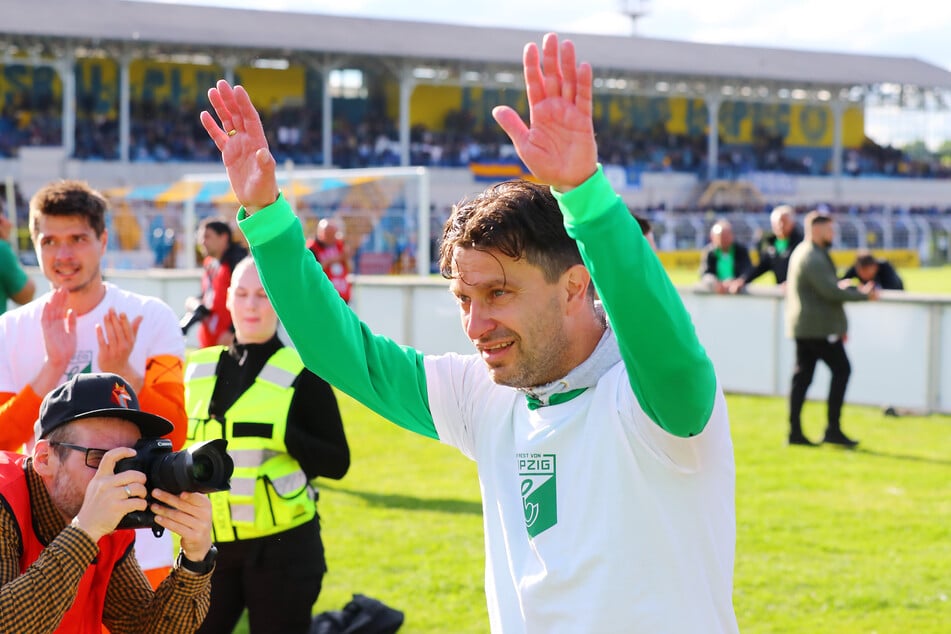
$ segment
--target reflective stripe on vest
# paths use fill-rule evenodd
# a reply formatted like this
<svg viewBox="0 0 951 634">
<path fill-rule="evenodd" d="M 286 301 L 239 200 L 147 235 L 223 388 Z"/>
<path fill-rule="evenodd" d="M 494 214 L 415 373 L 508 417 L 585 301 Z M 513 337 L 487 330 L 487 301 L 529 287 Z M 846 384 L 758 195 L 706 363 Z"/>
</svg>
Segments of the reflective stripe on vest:
<svg viewBox="0 0 951 634">
<path fill-rule="evenodd" d="M 200 349 L 191 354 L 185 376 L 186 403 L 189 419 L 188 440 L 194 442 L 222 437 L 229 441 L 228 452 L 235 464 L 230 491 L 211 494 L 216 542 L 255 538 L 281 532 L 309 521 L 315 514 L 315 493 L 300 465 L 287 452 L 284 443 L 288 410 L 294 393 L 292 385 L 304 366 L 294 349 L 281 348 L 269 359 L 252 384 L 225 413 L 225 421 L 209 420 L 208 408 L 216 381 L 215 371 L 224 347 Z M 250 433 L 264 434 L 270 429 L 270 437 Z"/>
</svg>

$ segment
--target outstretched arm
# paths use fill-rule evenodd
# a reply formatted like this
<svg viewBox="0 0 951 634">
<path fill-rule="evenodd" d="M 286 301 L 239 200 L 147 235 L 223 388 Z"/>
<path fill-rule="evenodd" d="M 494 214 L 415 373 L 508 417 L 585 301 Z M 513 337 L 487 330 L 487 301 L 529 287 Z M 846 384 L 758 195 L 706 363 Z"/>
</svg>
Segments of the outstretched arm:
<svg viewBox="0 0 951 634">
<path fill-rule="evenodd" d="M 559 46 L 557 35 L 547 34 L 543 41 L 543 60 L 534 44 L 524 47 L 525 79 L 530 109 L 530 127 L 509 107 L 498 107 L 492 113 L 511 139 L 521 159 L 538 179 L 551 185 L 560 204 L 568 233 L 577 240 L 583 258 L 614 329 L 632 388 L 642 408 L 658 425 L 676 436 L 690 436 L 702 432 L 712 410 L 717 383 L 711 362 L 697 339 L 689 316 L 669 278 L 621 199 L 613 192 L 597 165 L 597 150 L 592 117 L 592 69 L 587 63 L 577 64 L 573 43 L 567 40 Z"/>
<path fill-rule="evenodd" d="M 300 223 L 288 204 L 279 194 L 273 157 L 269 152 L 261 121 L 246 91 L 239 86 L 233 88 L 223 80 L 207 93 L 221 124 L 207 111 L 201 113 L 201 121 L 221 152 L 234 193 L 243 207 L 239 215 L 239 225 L 247 238 L 264 286 L 276 311 L 307 367 L 316 374 L 390 420 L 406 428 L 431 437 L 437 437 L 426 398 L 426 382 L 421 353 L 372 333 L 345 304 L 310 252 L 306 250 Z"/>
</svg>

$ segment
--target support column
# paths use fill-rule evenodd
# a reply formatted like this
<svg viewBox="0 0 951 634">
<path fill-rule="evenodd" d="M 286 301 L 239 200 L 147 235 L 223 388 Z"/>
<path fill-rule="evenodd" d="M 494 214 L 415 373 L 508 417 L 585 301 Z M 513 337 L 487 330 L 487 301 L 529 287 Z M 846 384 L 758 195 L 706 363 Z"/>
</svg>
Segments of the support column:
<svg viewBox="0 0 951 634">
<path fill-rule="evenodd" d="M 842 101 L 834 100 L 830 104 L 830 108 L 833 116 L 832 175 L 837 178 L 842 177 L 843 163 L 842 157 L 843 151 L 843 118 L 845 105 Z"/>
<path fill-rule="evenodd" d="M 62 84 L 62 144 L 67 158 L 72 157 L 75 151 L 76 101 L 76 87 L 73 51 L 66 51 L 64 58 L 56 65 Z"/>
<path fill-rule="evenodd" d="M 130 159 L 131 129 L 131 104 L 130 71 L 131 56 L 127 53 L 123 53 L 119 59 L 119 160 L 123 163 L 129 163 Z"/>
<path fill-rule="evenodd" d="M 333 108 L 330 78 L 335 66 L 328 64 L 323 64 L 317 69 L 321 73 L 323 86 L 322 93 L 322 166 L 330 168 L 333 164 L 333 141 L 332 134 Z"/>
<path fill-rule="evenodd" d="M 408 66 L 403 66 L 400 73 L 399 128 L 400 166 L 410 166 L 410 98 L 415 87 L 416 82 L 412 74 L 412 68 Z"/>
<path fill-rule="evenodd" d="M 718 145 L 719 138 L 718 127 L 718 115 L 721 102 L 721 98 L 717 95 L 711 94 L 707 94 L 706 101 L 708 113 L 707 158 L 707 180 L 711 181 L 715 180 L 717 176 L 718 156 L 719 152 Z"/>
</svg>

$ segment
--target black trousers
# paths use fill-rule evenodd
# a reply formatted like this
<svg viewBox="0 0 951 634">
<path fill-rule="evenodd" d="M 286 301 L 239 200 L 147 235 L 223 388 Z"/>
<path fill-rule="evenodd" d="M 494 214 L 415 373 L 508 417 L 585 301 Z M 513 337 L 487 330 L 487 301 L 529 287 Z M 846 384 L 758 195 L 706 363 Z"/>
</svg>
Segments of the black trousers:
<svg viewBox="0 0 951 634">
<path fill-rule="evenodd" d="M 800 339 L 796 338 L 796 360 L 789 400 L 790 435 L 801 434 L 801 414 L 807 390 L 812 381 L 818 360 L 824 361 L 831 372 L 831 377 L 827 405 L 827 432 L 840 432 L 840 418 L 846 390 L 851 371 L 851 367 L 841 337 L 832 343 L 825 339 Z"/>
<path fill-rule="evenodd" d="M 272 536 L 231 542 L 216 543 L 219 552 L 212 578 L 211 602 L 208 614 L 198 632 L 206 634 L 231 634 L 246 606 L 249 614 L 249 629 L 252 634 L 306 634 L 309 630 L 312 618 L 311 611 L 319 595 L 326 566 L 317 517 L 310 522 Z"/>
</svg>

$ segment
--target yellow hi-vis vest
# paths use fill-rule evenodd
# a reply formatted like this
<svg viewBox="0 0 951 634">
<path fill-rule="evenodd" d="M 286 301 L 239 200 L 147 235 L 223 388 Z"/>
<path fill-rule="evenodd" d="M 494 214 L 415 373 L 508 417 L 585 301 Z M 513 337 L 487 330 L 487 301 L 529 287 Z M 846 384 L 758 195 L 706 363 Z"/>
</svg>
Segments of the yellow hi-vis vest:
<svg viewBox="0 0 951 634">
<path fill-rule="evenodd" d="M 216 380 L 215 370 L 224 347 L 217 346 L 197 350 L 189 355 L 185 376 L 185 397 L 188 420 L 187 444 L 218 438 L 228 439 L 228 453 L 235 462 L 230 491 L 211 493 L 215 541 L 222 542 L 262 537 L 282 532 L 310 521 L 316 513 L 316 491 L 296 460 L 288 453 L 284 442 L 288 412 L 294 392 L 293 383 L 304 367 L 296 350 L 286 347 L 280 349 L 268 359 L 253 383 L 225 413 L 225 420 L 210 419 L 208 410 Z"/>
</svg>

